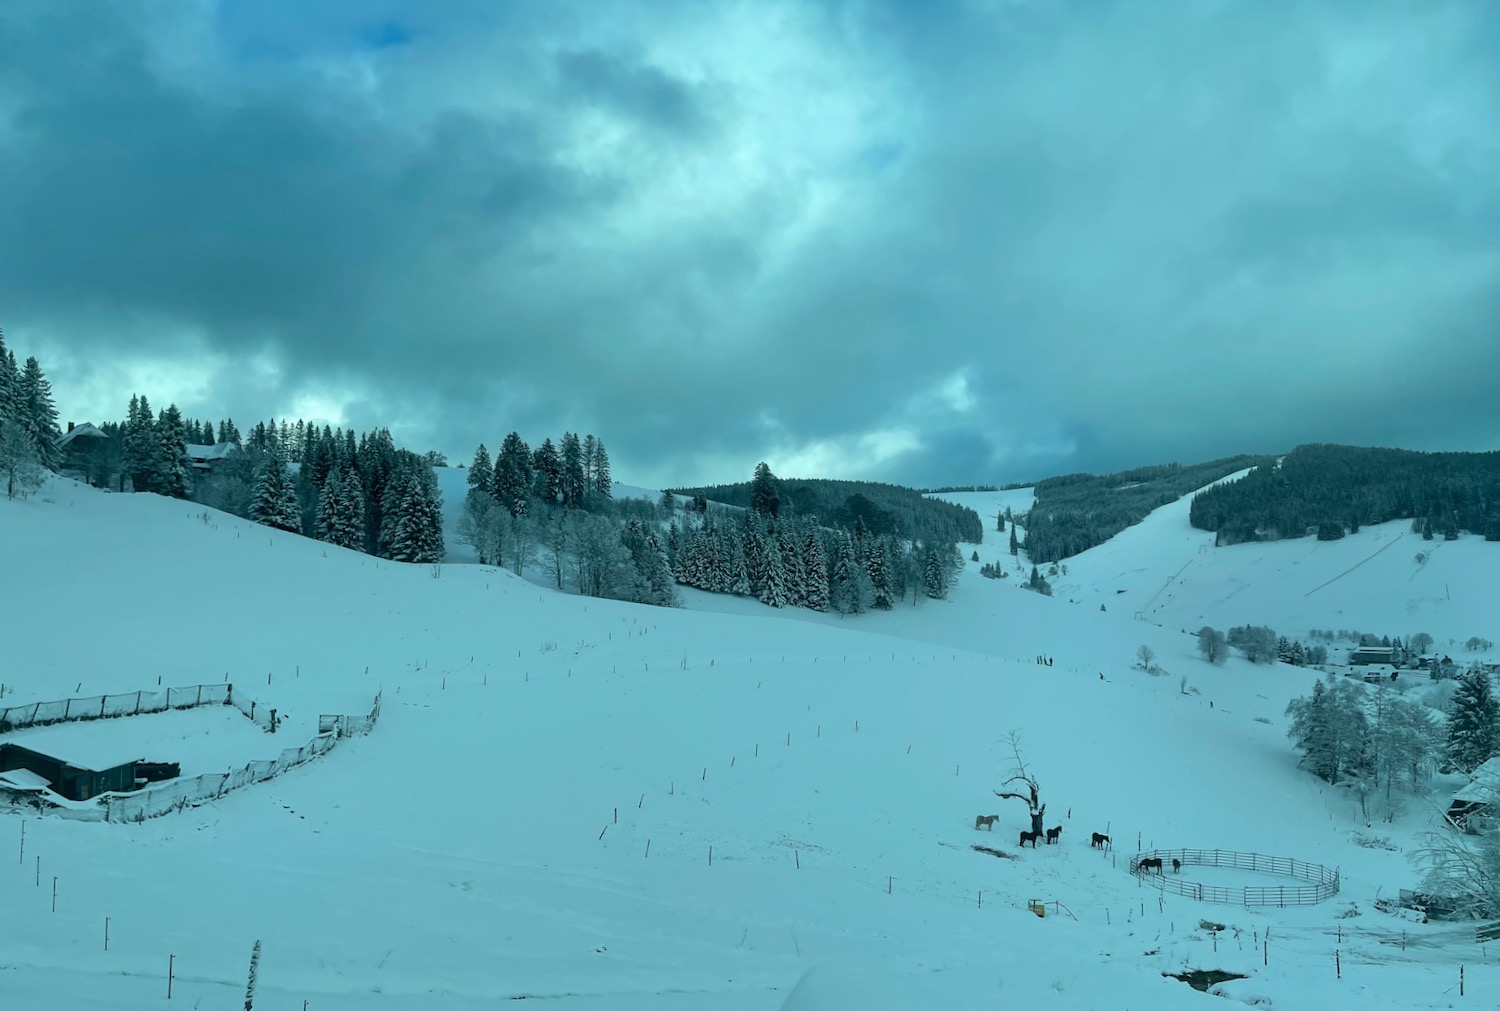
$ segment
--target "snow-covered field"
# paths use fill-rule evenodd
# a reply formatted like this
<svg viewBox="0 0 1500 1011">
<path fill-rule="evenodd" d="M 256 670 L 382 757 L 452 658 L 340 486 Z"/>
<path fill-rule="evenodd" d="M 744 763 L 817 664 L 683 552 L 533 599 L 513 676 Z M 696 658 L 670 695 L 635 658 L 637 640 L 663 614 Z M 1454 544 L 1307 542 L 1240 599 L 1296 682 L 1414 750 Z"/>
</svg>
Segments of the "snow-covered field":
<svg viewBox="0 0 1500 1011">
<path fill-rule="evenodd" d="M 1162 586 L 1143 579 L 1098 611 L 1129 561 L 1080 558 L 1049 600 L 965 571 L 950 598 L 853 619 L 769 610 L 745 601 L 684 592 L 685 609 L 664 610 L 561 595 L 485 566 L 397 566 L 154 496 L 110 495 L 55 482 L 41 498 L 0 504 L 8 592 L 1 609 L 7 704 L 88 694 L 231 680 L 296 716 L 269 752 L 309 737 L 317 712 L 363 712 L 382 687 L 386 703 L 376 731 L 284 776 L 203 807 L 133 826 L 24 818 L 0 814 L 0 839 L 22 858 L 0 862 L 0 1008 L 153 1009 L 165 1001 L 171 964 L 174 1007 L 243 1008 L 250 946 L 262 941 L 256 1008 L 471 1010 L 523 996 L 565 1009 L 805 1009 L 903 1007 L 1198 1008 L 1209 998 L 1162 973 L 1217 968 L 1250 976 L 1221 986 L 1230 997 L 1279 1008 L 1454 1007 L 1461 962 L 1468 1002 L 1500 1002 L 1500 966 L 1462 928 L 1415 925 L 1374 911 L 1372 900 L 1417 880 L 1403 853 L 1354 845 L 1356 831 L 1409 846 L 1429 813 L 1371 830 L 1353 819 L 1353 802 L 1297 769 L 1281 713 L 1315 676 L 1294 668 L 1203 664 L 1177 619 L 1132 620 Z M 1203 904 L 1143 887 L 1124 870 L 1137 845 L 1252 850 L 1341 868 L 1344 893 L 1320 907 L 1251 910 Z M 1012 764 L 1004 736 L 1018 729 L 1061 845 L 1018 850 L 1024 806 L 992 795 Z M 1249 581 L 1288 610 L 1233 619 L 1291 625 L 1299 595 L 1285 581 L 1326 547 L 1305 541 L 1264 547 L 1288 551 L 1285 565 Z M 1196 536 L 1165 509 L 1119 542 L 1146 534 L 1163 544 Z M 172 761 L 173 736 L 139 723 L 145 758 Z M 1151 677 L 1129 667 L 1138 644 L 1152 645 L 1170 676 Z M 1449 573 L 1455 599 L 1487 592 L 1476 567 Z M 1348 625 L 1383 630 L 1383 615 L 1348 615 Z M 1090 848 L 1090 831 L 1112 834 L 1113 854 Z M 976 814 L 1000 814 L 993 832 L 974 830 Z M 1204 917 L 1230 926 L 1217 939 L 1197 926 Z M 1469 549 L 1447 544 L 1428 566 Z"/>
</svg>

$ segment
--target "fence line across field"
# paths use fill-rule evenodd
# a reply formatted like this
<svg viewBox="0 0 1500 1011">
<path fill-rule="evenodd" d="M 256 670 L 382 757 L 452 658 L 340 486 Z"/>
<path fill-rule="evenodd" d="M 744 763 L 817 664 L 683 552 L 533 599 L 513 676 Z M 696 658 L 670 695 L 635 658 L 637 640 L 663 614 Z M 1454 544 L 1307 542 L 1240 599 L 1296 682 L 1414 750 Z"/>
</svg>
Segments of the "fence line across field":
<svg viewBox="0 0 1500 1011">
<path fill-rule="evenodd" d="M 140 691 L 97 696 L 79 697 L 0 708 L 0 733 L 56 723 L 121 717 L 214 705 L 233 704 L 241 708 L 241 700 L 233 699 L 233 686 L 228 684 L 206 684 L 153 691 Z"/>
<path fill-rule="evenodd" d="M 1201 901 L 1249 906 L 1285 906 L 1317 904 L 1338 894 L 1341 879 L 1337 870 L 1295 859 L 1250 852 L 1192 849 L 1148 850 L 1131 858 L 1130 872 L 1143 882 L 1168 892 Z M 1141 862 L 1148 859 L 1159 859 L 1168 867 L 1175 858 L 1185 867 L 1194 866 L 1224 867 L 1273 874 L 1308 881 L 1308 885 L 1280 886 L 1215 886 L 1193 882 L 1173 873 L 1141 873 Z"/>
</svg>

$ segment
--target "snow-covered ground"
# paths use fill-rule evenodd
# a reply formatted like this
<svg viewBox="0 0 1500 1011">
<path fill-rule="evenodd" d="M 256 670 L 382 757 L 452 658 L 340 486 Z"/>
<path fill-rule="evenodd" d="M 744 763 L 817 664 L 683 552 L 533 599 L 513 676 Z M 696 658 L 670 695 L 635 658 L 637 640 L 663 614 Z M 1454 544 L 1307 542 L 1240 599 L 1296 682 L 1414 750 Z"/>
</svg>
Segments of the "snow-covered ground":
<svg viewBox="0 0 1500 1011">
<path fill-rule="evenodd" d="M 1206 666 L 1176 623 L 1133 620 L 1148 597 L 1099 608 L 1085 586 L 1115 589 L 1108 566 L 1080 559 L 1078 584 L 1048 600 L 965 570 L 950 598 L 848 620 L 690 592 L 673 611 L 561 595 L 485 566 L 398 566 L 150 495 L 109 495 L 61 481 L 28 502 L 0 502 L 8 591 L 2 610 L 8 703 L 155 687 L 230 679 L 300 720 L 275 738 L 277 749 L 309 735 L 316 712 L 363 712 L 382 687 L 386 703 L 376 731 L 284 776 L 196 809 L 133 826 L 25 818 L 22 860 L 0 863 L 0 1008 L 157 1008 L 174 967 L 173 1001 L 205 1008 L 242 1007 L 250 946 L 262 941 L 256 1008 L 473 1010 L 523 996 L 566 1009 L 927 1007 L 1198 1008 L 1208 998 L 1162 973 L 1217 968 L 1250 976 L 1221 986 L 1227 995 L 1284 1009 L 1451 1007 L 1462 962 L 1468 1002 L 1500 1001 L 1500 967 L 1461 928 L 1415 925 L 1374 911 L 1371 900 L 1417 880 L 1402 852 L 1354 845 L 1356 831 L 1408 848 L 1429 814 L 1419 803 L 1406 823 L 1365 829 L 1348 798 L 1298 770 L 1281 714 L 1315 675 L 1293 667 Z M 1137 846 L 1252 850 L 1342 868 L 1343 894 L 1319 907 L 1250 910 L 1201 904 L 1142 886 L 1124 870 Z M 1012 764 L 1004 736 L 1019 729 L 1061 845 L 1018 850 L 1024 806 L 993 796 Z M 1152 677 L 1130 668 L 1137 645 L 1150 644 L 1171 676 Z M 140 725 L 150 759 L 172 761 L 171 738 Z M 20 849 L 23 817 L 0 814 L 0 837 Z M 1091 831 L 1110 832 L 1115 852 L 1090 848 Z M 1197 925 L 1205 917 L 1232 927 L 1216 939 Z M 1486 590 L 1452 576 L 1455 599 Z M 976 814 L 1000 814 L 993 832 L 974 830 Z M 1043 919 L 1027 911 L 1031 899 L 1052 903 Z"/>
</svg>

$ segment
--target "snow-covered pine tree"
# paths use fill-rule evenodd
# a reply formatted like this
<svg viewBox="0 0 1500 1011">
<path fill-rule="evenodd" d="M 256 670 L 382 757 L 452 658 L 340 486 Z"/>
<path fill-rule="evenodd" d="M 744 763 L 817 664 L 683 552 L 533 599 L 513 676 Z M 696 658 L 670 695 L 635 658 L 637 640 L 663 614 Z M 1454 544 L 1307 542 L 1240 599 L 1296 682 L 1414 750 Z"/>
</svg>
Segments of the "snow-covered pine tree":
<svg viewBox="0 0 1500 1011">
<path fill-rule="evenodd" d="M 123 458 L 122 465 L 125 473 L 130 477 L 135 492 L 153 492 L 152 478 L 157 469 L 156 458 L 160 450 L 160 443 L 155 434 L 155 419 L 147 397 L 132 395 L 122 436 L 123 446 Z"/>
<path fill-rule="evenodd" d="M 830 606 L 841 614 L 860 614 L 865 612 L 871 597 L 868 578 L 863 566 L 859 564 L 853 539 L 846 534 L 841 534 L 837 542 L 835 559 L 830 578 Z"/>
<path fill-rule="evenodd" d="M 936 545 L 928 545 L 924 567 L 924 590 L 930 598 L 939 599 L 946 597 L 947 587 L 947 579 L 940 548 Z"/>
<path fill-rule="evenodd" d="M 907 591 L 907 575 L 909 549 L 906 542 L 897 537 L 888 534 L 882 537 L 881 541 L 890 592 L 894 602 L 903 601 Z"/>
<path fill-rule="evenodd" d="M 337 519 L 330 533 L 330 543 L 353 550 L 363 550 L 366 540 L 365 517 L 365 497 L 359 472 L 352 468 L 337 473 L 340 479 L 340 497 L 337 503 Z"/>
<path fill-rule="evenodd" d="M 20 422 L 32 439 L 38 460 L 47 470 L 56 471 L 60 463 L 60 452 L 56 444 L 61 435 L 57 420 L 58 416 L 53 400 L 50 384 L 43 373 L 35 356 L 27 358 L 18 383 L 18 410 Z"/>
<path fill-rule="evenodd" d="M 596 438 L 591 434 L 586 434 L 582 446 L 582 462 L 584 478 L 584 494 L 587 495 L 594 487 L 594 478 L 595 450 Z"/>
<path fill-rule="evenodd" d="M 867 555 L 866 571 L 869 577 L 872 593 L 871 607 L 880 610 L 891 610 L 894 606 L 895 600 L 892 592 L 890 573 L 885 554 L 885 540 L 881 538 L 871 545 Z"/>
<path fill-rule="evenodd" d="M 1303 752 L 1301 766 L 1329 783 L 1336 782 L 1338 777 L 1338 742 L 1336 738 L 1336 723 L 1333 712 L 1334 703 L 1322 681 L 1315 683 L 1310 697 L 1291 700 L 1285 714 L 1292 719 L 1288 734 L 1296 748 Z"/>
<path fill-rule="evenodd" d="M 645 574 L 653 595 L 650 602 L 659 606 L 677 606 L 677 597 L 667 551 L 654 529 L 647 534 L 647 546 L 651 553 L 650 566 Z"/>
<path fill-rule="evenodd" d="M 548 436 L 535 452 L 533 458 L 534 480 L 533 493 L 540 499 L 549 504 L 555 504 L 562 499 L 563 480 L 561 455 Z"/>
<path fill-rule="evenodd" d="M 472 490 L 478 489 L 488 494 L 492 491 L 494 477 L 493 466 L 486 445 L 482 442 L 477 448 L 466 477 L 468 487 Z"/>
<path fill-rule="evenodd" d="M 697 587 L 697 567 L 700 563 L 702 554 L 701 541 L 703 534 L 702 527 L 688 528 L 681 536 L 674 571 L 674 575 L 678 583 Z"/>
<path fill-rule="evenodd" d="M 1447 752 L 1450 763 L 1463 773 L 1471 773 L 1485 761 L 1500 752 L 1500 704 L 1493 693 L 1488 675 L 1478 668 L 1459 675 L 1457 688 L 1453 695 L 1447 742 Z"/>
<path fill-rule="evenodd" d="M 442 498 L 436 475 L 431 465 L 424 465 L 418 473 L 418 482 L 422 489 L 417 512 L 420 525 L 420 562 L 431 563 L 441 562 L 445 554 L 445 546 L 443 534 Z M 535 537 L 533 530 L 531 541 L 531 550 L 534 557 Z"/>
<path fill-rule="evenodd" d="M 745 546 L 743 540 L 734 529 L 724 528 L 721 535 L 723 539 L 724 549 L 722 556 L 724 560 L 724 591 L 739 596 L 753 596 L 753 591 L 745 555 Z"/>
<path fill-rule="evenodd" d="M 743 544 L 745 567 L 752 595 L 760 597 L 765 576 L 765 539 L 761 522 L 755 512 L 747 510 L 743 515 L 743 521 L 740 532 L 740 538 Z"/>
<path fill-rule="evenodd" d="M 592 491 L 603 498 L 608 499 L 612 498 L 612 478 L 609 458 L 602 439 L 594 439 L 593 465 L 590 469 L 592 476 Z"/>
<path fill-rule="evenodd" d="M 158 442 L 156 475 L 153 484 L 159 494 L 180 498 L 188 498 L 192 490 L 192 481 L 186 457 L 186 434 L 181 414 L 175 404 L 171 404 L 161 414 L 156 423 L 156 435 Z"/>
<path fill-rule="evenodd" d="M 296 533 L 301 532 L 301 508 L 296 497 L 295 487 L 285 464 L 278 455 L 271 455 L 267 459 L 258 476 L 250 507 L 250 520 L 278 529 Z"/>
<path fill-rule="evenodd" d="M 1291 663 L 1292 655 L 1291 644 L 1285 636 L 1281 636 L 1277 639 L 1276 648 L 1276 655 L 1278 662 L 1287 663 Z"/>
<path fill-rule="evenodd" d="M 699 587 L 705 590 L 718 593 L 726 592 L 730 581 L 728 560 L 729 540 L 727 531 L 722 527 L 714 525 L 705 525 L 698 567 Z"/>
<path fill-rule="evenodd" d="M 829 591 L 827 567 L 822 547 L 822 540 L 816 528 L 810 526 L 805 537 L 802 555 L 805 606 L 815 611 L 826 612 L 829 608 Z"/>
<path fill-rule="evenodd" d="M 316 535 L 318 539 L 330 543 L 334 542 L 334 534 L 338 527 L 340 510 L 345 500 L 342 477 L 336 470 L 329 475 L 318 498 L 318 504 L 316 526 Z"/>
<path fill-rule="evenodd" d="M 19 377 L 12 357 L 5 344 L 3 329 L 0 329 L 0 424 L 16 418 L 18 413 L 18 391 Z"/>
<path fill-rule="evenodd" d="M 766 462 L 761 460 L 754 469 L 751 487 L 750 511 L 759 515 L 775 518 L 779 514 L 780 504 L 779 483 Z"/>
<path fill-rule="evenodd" d="M 582 506 L 587 486 L 587 479 L 582 447 L 576 433 L 568 432 L 563 435 L 561 454 L 562 462 L 562 485 L 561 492 L 563 505 L 568 508 L 578 508 Z"/>
<path fill-rule="evenodd" d="M 776 542 L 781 561 L 786 590 L 787 606 L 801 607 L 805 604 L 807 595 L 803 575 L 803 569 L 794 528 L 788 523 L 783 522 L 779 527 L 776 534 Z"/>
<path fill-rule="evenodd" d="M 757 599 L 770 606 L 778 608 L 789 606 L 786 582 L 786 573 L 777 537 L 771 532 L 762 541 L 762 579 Z"/>
<path fill-rule="evenodd" d="M 419 474 L 410 474 L 402 484 L 402 493 L 397 502 L 395 523 L 391 538 L 389 556 L 392 560 L 413 563 L 425 563 L 442 561 L 440 517 L 427 482 Z"/>
<path fill-rule="evenodd" d="M 514 516 L 526 514 L 533 478 L 531 450 L 514 430 L 505 437 L 494 462 L 494 495 L 496 500 Z"/>
</svg>

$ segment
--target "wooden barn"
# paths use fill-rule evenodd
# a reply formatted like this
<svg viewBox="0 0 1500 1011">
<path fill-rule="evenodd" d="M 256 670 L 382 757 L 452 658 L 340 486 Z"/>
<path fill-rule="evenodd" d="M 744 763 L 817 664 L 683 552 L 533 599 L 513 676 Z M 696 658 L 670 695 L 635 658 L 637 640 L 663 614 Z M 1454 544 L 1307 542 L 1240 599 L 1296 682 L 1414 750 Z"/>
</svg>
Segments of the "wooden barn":
<svg viewBox="0 0 1500 1011">
<path fill-rule="evenodd" d="M 38 785 L 38 780 L 44 781 L 47 789 L 61 797 L 76 801 L 87 801 L 105 792 L 129 792 L 137 789 L 147 781 L 171 778 L 179 774 L 177 763 L 152 763 L 132 761 L 104 770 L 87 769 L 15 744 L 0 742 L 0 774 L 25 772 L 30 775 L 13 777 L 30 785 Z"/>
<path fill-rule="evenodd" d="M 1500 756 L 1486 761 L 1474 771 L 1470 782 L 1456 793 L 1445 816 L 1456 828 L 1473 834 L 1477 826 L 1471 826 L 1470 819 L 1493 818 L 1500 814 L 1500 810 L 1495 809 L 1500 800 Z"/>
</svg>

